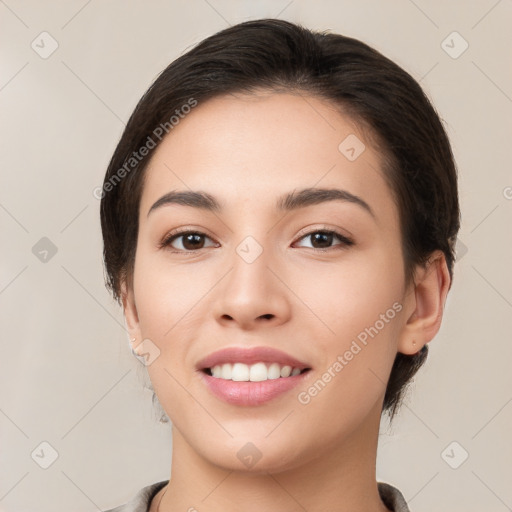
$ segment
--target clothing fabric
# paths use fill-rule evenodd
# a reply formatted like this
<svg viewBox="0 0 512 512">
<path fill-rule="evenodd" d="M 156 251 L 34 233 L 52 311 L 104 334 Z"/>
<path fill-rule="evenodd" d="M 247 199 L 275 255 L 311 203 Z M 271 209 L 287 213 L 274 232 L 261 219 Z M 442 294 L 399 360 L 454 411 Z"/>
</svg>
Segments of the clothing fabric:
<svg viewBox="0 0 512 512">
<path fill-rule="evenodd" d="M 164 480 L 144 487 L 134 496 L 130 502 L 112 509 L 107 510 L 103 512 L 148 512 L 150 507 L 151 501 L 161 488 L 168 484 L 168 480 Z M 392 485 L 378 481 L 378 490 L 383 503 L 393 512 L 411 512 L 405 499 L 400 491 Z"/>
</svg>

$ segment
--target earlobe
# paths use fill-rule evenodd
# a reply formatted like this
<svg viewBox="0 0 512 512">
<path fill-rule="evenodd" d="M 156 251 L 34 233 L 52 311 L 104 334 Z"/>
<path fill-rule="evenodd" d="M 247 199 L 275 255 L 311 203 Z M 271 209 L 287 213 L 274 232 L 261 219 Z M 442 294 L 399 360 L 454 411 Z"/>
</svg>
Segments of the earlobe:
<svg viewBox="0 0 512 512">
<path fill-rule="evenodd" d="M 431 341 L 440 329 L 446 297 L 450 286 L 450 277 L 443 251 L 435 251 L 431 256 L 424 267 L 419 267 L 415 276 L 413 288 L 410 292 L 413 296 L 412 300 L 414 307 L 408 318 L 400 337 L 398 345 L 398 352 L 409 355 L 415 354 L 421 350 L 425 344 Z"/>
</svg>

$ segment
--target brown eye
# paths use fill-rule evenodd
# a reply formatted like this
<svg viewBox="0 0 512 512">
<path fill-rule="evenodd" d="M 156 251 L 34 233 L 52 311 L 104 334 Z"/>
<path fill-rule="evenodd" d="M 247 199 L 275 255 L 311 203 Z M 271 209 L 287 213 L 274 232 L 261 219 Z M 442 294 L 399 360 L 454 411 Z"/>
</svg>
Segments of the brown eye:
<svg viewBox="0 0 512 512">
<path fill-rule="evenodd" d="M 311 239 L 311 248 L 316 249 L 322 250 L 329 249 L 334 247 L 332 244 L 334 240 L 338 240 L 342 243 L 335 244 L 335 246 L 349 246 L 354 244 L 351 240 L 337 232 L 330 230 L 320 230 L 311 232 L 303 236 L 300 240 L 303 240 L 309 238 Z"/>
<path fill-rule="evenodd" d="M 170 247 L 179 251 L 189 252 L 207 247 L 205 244 L 206 240 L 211 240 L 208 236 L 200 232 L 188 231 L 172 235 L 164 240 L 161 245 L 163 247 Z M 215 246 L 213 242 L 210 246 Z"/>
</svg>

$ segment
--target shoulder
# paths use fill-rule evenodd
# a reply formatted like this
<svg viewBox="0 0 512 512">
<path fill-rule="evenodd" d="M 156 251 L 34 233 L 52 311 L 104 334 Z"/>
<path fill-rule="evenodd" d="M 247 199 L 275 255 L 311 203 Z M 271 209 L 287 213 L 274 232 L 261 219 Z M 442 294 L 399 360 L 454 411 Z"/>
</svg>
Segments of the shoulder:
<svg viewBox="0 0 512 512">
<path fill-rule="evenodd" d="M 119 506 L 115 508 L 104 511 L 102 512 L 148 512 L 152 498 L 156 495 L 158 491 L 168 483 L 168 480 L 166 480 L 151 484 L 140 489 L 128 503 Z"/>
<path fill-rule="evenodd" d="M 398 489 L 391 485 L 383 482 L 378 482 L 378 490 L 381 498 L 384 503 L 391 511 L 396 512 L 411 512 L 404 497 L 402 493 Z"/>
</svg>

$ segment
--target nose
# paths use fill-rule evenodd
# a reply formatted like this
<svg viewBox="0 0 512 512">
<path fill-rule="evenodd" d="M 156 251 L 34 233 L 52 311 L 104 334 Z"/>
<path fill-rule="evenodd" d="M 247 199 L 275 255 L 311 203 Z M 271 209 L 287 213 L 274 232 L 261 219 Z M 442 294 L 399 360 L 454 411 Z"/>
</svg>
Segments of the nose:
<svg viewBox="0 0 512 512">
<path fill-rule="evenodd" d="M 235 326 L 248 331 L 263 327 L 275 327 L 283 324 L 290 319 L 291 313 L 290 290 L 285 286 L 286 279 L 282 274 L 279 264 L 275 259 L 271 262 L 268 256 L 269 251 L 265 250 L 254 261 L 248 262 L 235 251 L 230 263 L 231 270 L 221 282 L 217 290 L 217 296 L 215 302 L 215 314 L 217 321 L 226 326 Z"/>
</svg>

